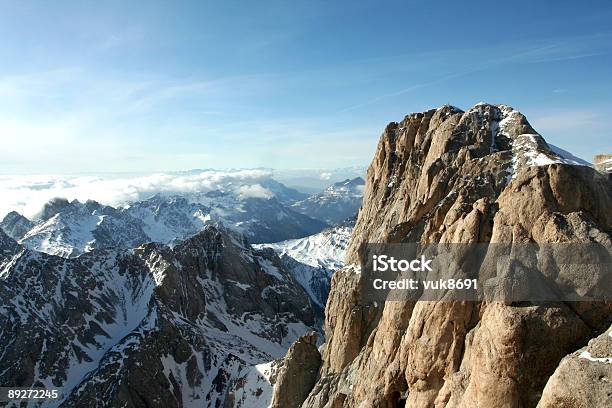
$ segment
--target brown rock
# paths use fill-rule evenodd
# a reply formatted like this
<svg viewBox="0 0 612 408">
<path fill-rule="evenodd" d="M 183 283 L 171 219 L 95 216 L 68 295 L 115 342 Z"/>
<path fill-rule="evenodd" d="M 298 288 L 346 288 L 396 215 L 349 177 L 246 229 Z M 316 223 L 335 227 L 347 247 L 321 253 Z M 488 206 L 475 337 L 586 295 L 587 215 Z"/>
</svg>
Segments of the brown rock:
<svg viewBox="0 0 612 408">
<path fill-rule="evenodd" d="M 321 364 L 321 358 L 318 350 L 316 346 L 316 333 L 312 332 L 300 338 L 291 346 L 284 359 L 283 366 L 278 373 L 274 389 L 272 404 L 272 408 L 298 408 L 306 398 L 316 381 L 319 368 Z"/>
<path fill-rule="evenodd" d="M 545 386 L 538 408 L 571 408 L 608 407 L 612 406 L 612 334 L 612 327 L 607 331 L 589 342 L 588 346 L 564 357 L 558 367 Z"/>
</svg>

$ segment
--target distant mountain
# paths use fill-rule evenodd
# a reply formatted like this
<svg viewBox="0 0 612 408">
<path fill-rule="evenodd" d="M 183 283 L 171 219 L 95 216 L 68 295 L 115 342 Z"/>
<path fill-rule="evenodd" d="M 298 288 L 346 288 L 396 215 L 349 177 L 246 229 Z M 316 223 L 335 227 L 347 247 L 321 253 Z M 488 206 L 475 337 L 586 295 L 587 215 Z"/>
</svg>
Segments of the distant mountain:
<svg viewBox="0 0 612 408">
<path fill-rule="evenodd" d="M 28 250 L 0 231 L 0 384 L 13 387 L 39 387 L 59 389 L 62 401 L 53 401 L 53 406 L 99 406 L 101 400 L 104 406 L 220 407 L 224 405 L 229 384 L 244 368 L 282 357 L 291 343 L 300 336 L 317 328 L 313 310 L 306 294 L 271 249 L 253 249 L 243 237 L 221 227 L 207 225 L 203 231 L 171 248 L 164 245 L 150 243 L 133 250 L 111 249 L 95 250 L 76 258 L 65 258 Z M 50 221 L 64 212 L 66 208 L 45 215 Z M 84 204 L 69 203 L 78 211 Z"/>
<path fill-rule="evenodd" d="M 353 167 L 337 168 L 305 169 L 269 169 L 275 180 L 279 181 L 285 185 L 310 194 L 316 194 L 322 191 L 331 184 L 345 180 L 364 176 L 367 168 L 366 166 L 351 166 Z"/>
<path fill-rule="evenodd" d="M 66 257 L 76 256 L 94 249 L 115 247 L 124 248 L 132 248 L 149 241 L 153 241 L 143 230 L 145 225 L 141 219 L 133 217 L 124 210 L 102 205 L 93 201 L 82 203 L 75 200 L 70 202 L 64 199 L 54 199 L 45 205 L 43 209 L 36 218 L 33 227 L 18 241 L 28 248 L 55 255 Z"/>
<path fill-rule="evenodd" d="M 192 195 L 190 199 L 206 207 L 212 220 L 221 222 L 227 226 L 246 235 L 253 243 L 276 242 L 288 239 L 304 237 L 318 232 L 327 227 L 326 223 L 295 211 L 292 207 L 287 206 L 275 197 L 268 198 L 246 197 L 225 192 L 214 191 L 204 194 Z"/>
<path fill-rule="evenodd" d="M 227 191 L 217 190 L 201 193 L 191 193 L 180 195 L 156 195 L 148 199 L 135 202 L 125 208 L 116 208 L 89 201 L 84 203 L 57 198 L 47 203 L 33 221 L 13 212 L 7 215 L 0 225 L 5 232 L 28 248 L 66 257 L 72 257 L 100 248 L 132 248 L 147 242 L 173 243 L 198 233 L 208 224 L 220 222 L 229 228 L 245 235 L 254 243 L 274 242 L 311 235 L 325 228 L 328 224 L 299 213 L 287 205 L 306 196 L 271 179 L 261 184 L 242 186 Z"/>
<path fill-rule="evenodd" d="M 277 200 L 284 204 L 293 204 L 293 203 L 307 198 L 308 194 L 299 191 L 293 188 L 290 188 L 279 182 L 271 178 L 267 178 L 260 181 L 260 185 L 271 192 Z"/>
<path fill-rule="evenodd" d="M 354 216 L 361 205 L 365 182 L 360 176 L 352 179 L 348 179 L 335 183 L 328 187 L 322 192 L 311 196 L 306 199 L 293 204 L 292 208 L 301 213 L 317 219 L 323 220 L 329 224 L 336 224 L 346 219 Z"/>
</svg>

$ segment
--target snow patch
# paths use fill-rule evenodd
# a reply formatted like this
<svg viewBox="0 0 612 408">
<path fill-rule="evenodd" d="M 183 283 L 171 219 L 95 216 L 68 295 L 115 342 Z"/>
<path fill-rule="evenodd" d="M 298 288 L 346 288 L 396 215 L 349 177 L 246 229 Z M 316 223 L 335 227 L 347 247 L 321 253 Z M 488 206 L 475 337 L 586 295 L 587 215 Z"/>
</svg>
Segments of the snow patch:
<svg viewBox="0 0 612 408">
<path fill-rule="evenodd" d="M 588 360 L 592 362 L 599 362 L 608 364 L 612 364 L 612 357 L 592 357 L 589 351 L 583 351 L 579 356 L 579 358 Z"/>
</svg>

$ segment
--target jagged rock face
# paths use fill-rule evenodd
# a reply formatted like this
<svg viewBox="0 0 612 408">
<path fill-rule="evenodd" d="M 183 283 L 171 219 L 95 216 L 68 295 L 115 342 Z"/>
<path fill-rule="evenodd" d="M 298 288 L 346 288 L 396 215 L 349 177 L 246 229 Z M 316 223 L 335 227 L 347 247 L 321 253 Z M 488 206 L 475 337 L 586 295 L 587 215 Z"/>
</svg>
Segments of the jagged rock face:
<svg viewBox="0 0 612 408">
<path fill-rule="evenodd" d="M 343 181 L 335 183 L 320 193 L 311 196 L 301 201 L 294 203 L 292 207 L 297 211 L 316 219 L 323 220 L 329 224 L 334 225 L 342 222 L 346 219 L 354 216 L 361 205 L 365 181 L 360 177 L 352 179 L 347 179 Z"/>
<path fill-rule="evenodd" d="M 316 381 L 319 368 L 321 364 L 321 357 L 316 345 L 316 333 L 311 333 L 300 338 L 291 346 L 284 359 L 282 368 L 279 371 L 274 388 L 274 393 L 271 408 L 299 408 L 302 403 L 309 393 Z"/>
<path fill-rule="evenodd" d="M 34 225 L 30 220 L 18 213 L 13 211 L 6 215 L 0 224 L 0 230 L 3 230 L 6 234 L 12 238 L 17 241 L 21 239 Z"/>
<path fill-rule="evenodd" d="M 607 407 L 612 406 L 612 395 L 610 382 L 612 382 L 612 326 L 607 332 L 590 341 L 587 346 L 563 358 L 559 366 L 546 384 L 538 408 L 570 408 L 593 407 Z"/>
<path fill-rule="evenodd" d="M 14 254 L 19 247 L 19 246 L 15 240 L 9 236 L 2 230 L 0 230 L 0 254 L 5 257 L 9 256 Z"/>
<path fill-rule="evenodd" d="M 14 240 L 6 234 L 0 228 L 0 273 L 3 269 L 5 264 L 9 262 L 12 258 L 20 249 L 20 247 L 15 240 Z"/>
<path fill-rule="evenodd" d="M 314 312 L 303 289 L 282 266 L 280 260 L 272 250 L 255 250 L 240 236 L 218 227 L 207 226 L 201 233 L 171 248 L 160 244 L 147 244 L 134 250 L 98 250 L 69 259 L 23 249 L 4 234 L 0 234 L 0 250 L 10 256 L 10 261 L 0 264 L 0 331 L 4 334 L 0 339 L 0 383 L 14 386 L 60 388 L 63 396 L 62 406 L 94 406 L 102 400 L 105 406 L 162 406 L 167 407 L 222 406 L 231 380 L 246 367 L 280 358 L 295 339 L 315 328 Z"/>
<path fill-rule="evenodd" d="M 557 155 L 535 131 L 524 116 L 508 107 L 479 104 L 465 113 L 451 106 L 407 116 L 402 122 L 388 125 L 381 138 L 373 161 L 368 170 L 363 203 L 347 254 L 347 264 L 358 264 L 360 245 L 369 242 L 467 243 L 488 242 L 596 242 L 611 248 L 612 194 L 610 181 L 589 167 L 570 165 L 571 161 Z M 383 305 L 364 302 L 361 298 L 361 282 L 357 267 L 350 265 L 334 276 L 326 311 L 326 342 L 319 380 L 304 403 L 303 407 L 393 407 L 400 402 L 412 407 L 503 407 L 536 406 L 547 380 L 562 358 L 608 327 L 612 308 L 606 302 L 542 305 L 460 302 L 387 302 Z"/>
</svg>

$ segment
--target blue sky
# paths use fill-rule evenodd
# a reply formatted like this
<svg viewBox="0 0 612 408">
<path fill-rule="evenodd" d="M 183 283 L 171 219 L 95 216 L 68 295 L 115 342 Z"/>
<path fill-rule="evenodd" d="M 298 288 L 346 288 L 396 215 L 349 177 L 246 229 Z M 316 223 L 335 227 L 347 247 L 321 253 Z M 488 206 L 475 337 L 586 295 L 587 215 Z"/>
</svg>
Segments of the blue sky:
<svg viewBox="0 0 612 408">
<path fill-rule="evenodd" d="M 327 168 L 369 164 L 382 129 L 388 122 L 399 120 L 406 114 L 450 103 L 465 109 L 480 101 L 508 104 L 522 111 L 548 141 L 587 159 L 597 152 L 611 152 L 612 84 L 612 4 L 608 1 L 467 1 L 225 1 L 185 2 L 1 1 L 0 27 L 0 173 L 140 172 L 228 167 Z"/>
</svg>

